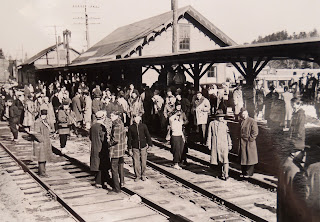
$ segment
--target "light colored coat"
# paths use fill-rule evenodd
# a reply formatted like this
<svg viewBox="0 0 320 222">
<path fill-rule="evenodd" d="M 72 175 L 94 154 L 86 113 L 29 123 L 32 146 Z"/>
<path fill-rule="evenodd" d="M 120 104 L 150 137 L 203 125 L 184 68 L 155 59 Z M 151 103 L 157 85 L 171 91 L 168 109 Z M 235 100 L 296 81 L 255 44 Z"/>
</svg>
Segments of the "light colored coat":
<svg viewBox="0 0 320 222">
<path fill-rule="evenodd" d="M 228 156 L 229 151 L 232 147 L 232 142 L 229 133 L 229 129 L 225 120 L 219 121 L 220 120 L 215 120 L 210 122 L 208 130 L 207 147 L 211 150 L 211 154 L 210 163 L 216 165 L 219 163 L 217 162 L 224 163 L 229 163 Z"/>
<path fill-rule="evenodd" d="M 244 105 L 242 91 L 239 89 L 238 89 L 233 92 L 234 108 L 234 114 L 238 115 L 240 112 L 240 110 Z"/>
<path fill-rule="evenodd" d="M 85 96 L 85 101 L 84 116 L 84 121 L 85 123 L 89 123 L 91 122 L 92 108 L 92 98 L 91 100 L 90 96 Z"/>
<path fill-rule="evenodd" d="M 25 102 L 24 109 L 24 113 L 23 126 L 29 127 L 33 127 L 34 126 L 35 118 L 35 107 L 34 102 L 28 99 Z"/>
<path fill-rule="evenodd" d="M 194 112 L 195 110 L 196 124 L 198 125 L 207 124 L 208 120 L 208 115 L 210 111 L 210 104 L 209 100 L 202 96 L 203 97 L 199 100 L 195 100 L 193 108 Z"/>
</svg>

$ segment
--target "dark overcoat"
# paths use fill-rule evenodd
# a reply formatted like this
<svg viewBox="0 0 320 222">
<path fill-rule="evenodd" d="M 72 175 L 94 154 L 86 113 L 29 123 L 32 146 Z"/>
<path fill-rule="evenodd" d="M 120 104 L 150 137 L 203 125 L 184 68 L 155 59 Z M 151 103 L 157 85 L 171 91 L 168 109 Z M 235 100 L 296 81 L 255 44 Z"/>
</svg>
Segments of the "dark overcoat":
<svg viewBox="0 0 320 222">
<path fill-rule="evenodd" d="M 75 96 L 72 100 L 72 111 L 75 113 L 76 117 L 76 121 L 78 122 L 83 120 L 83 116 L 81 104 L 80 98 L 79 96 Z"/>
<path fill-rule="evenodd" d="M 91 145 L 90 166 L 90 170 L 93 171 L 106 171 L 111 168 L 110 167 L 110 162 L 108 152 L 106 137 L 106 129 L 104 125 L 100 123 L 94 123 L 91 128 L 89 134 L 89 136 L 91 141 Z"/>
<path fill-rule="evenodd" d="M 290 132 L 290 134 L 291 144 L 294 151 L 303 150 L 304 150 L 305 146 L 305 127 L 306 117 L 305 112 L 303 109 L 299 109 L 298 111 L 293 113 L 291 121 Z"/>
<path fill-rule="evenodd" d="M 239 142 L 240 147 L 239 151 L 239 155 L 241 159 L 241 165 L 253 165 L 258 163 L 258 155 L 256 143 L 256 138 L 258 135 L 258 128 L 257 124 L 254 119 L 253 119 L 249 117 L 247 118 L 241 122 L 240 133 L 240 144 Z"/>
<path fill-rule="evenodd" d="M 39 162 L 43 162 L 50 161 L 52 157 L 52 148 L 50 138 L 50 131 L 51 131 L 50 127 L 48 123 L 43 121 L 40 117 L 35 122 L 35 126 L 33 136 L 34 134 L 35 140 L 33 143 L 33 157 Z"/>
</svg>

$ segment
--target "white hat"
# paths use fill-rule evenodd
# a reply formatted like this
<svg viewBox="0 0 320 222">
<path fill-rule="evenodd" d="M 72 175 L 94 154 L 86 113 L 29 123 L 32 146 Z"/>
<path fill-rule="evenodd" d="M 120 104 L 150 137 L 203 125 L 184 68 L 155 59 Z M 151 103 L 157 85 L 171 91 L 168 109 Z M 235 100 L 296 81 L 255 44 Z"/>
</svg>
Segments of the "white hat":
<svg viewBox="0 0 320 222">
<path fill-rule="evenodd" d="M 106 112 L 101 110 L 96 113 L 96 117 L 99 121 L 99 119 L 103 119 L 106 115 Z"/>
</svg>

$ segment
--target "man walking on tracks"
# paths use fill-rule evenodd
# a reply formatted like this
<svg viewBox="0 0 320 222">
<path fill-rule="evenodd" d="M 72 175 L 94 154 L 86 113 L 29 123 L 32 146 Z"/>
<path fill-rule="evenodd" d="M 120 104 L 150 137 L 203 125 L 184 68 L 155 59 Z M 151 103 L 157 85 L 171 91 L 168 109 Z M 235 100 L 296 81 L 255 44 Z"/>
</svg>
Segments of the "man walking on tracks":
<svg viewBox="0 0 320 222">
<path fill-rule="evenodd" d="M 134 170 L 136 177 L 134 181 L 137 182 L 141 179 L 141 180 L 145 181 L 146 179 L 145 173 L 147 157 L 147 150 L 148 146 L 152 146 L 151 136 L 150 135 L 147 127 L 145 123 L 141 123 L 141 116 L 138 115 L 134 117 L 134 124 L 131 125 L 128 130 L 128 144 L 129 156 L 133 156 Z"/>
<path fill-rule="evenodd" d="M 246 178 L 253 176 L 254 170 L 254 165 L 258 163 L 258 156 L 256 144 L 256 138 L 258 135 L 258 128 L 257 124 L 253 119 L 249 117 L 248 112 L 245 108 L 241 108 L 241 116 L 242 118 L 240 130 L 240 141 L 239 146 L 240 144 L 240 154 L 241 162 L 242 176 Z"/>
<path fill-rule="evenodd" d="M 106 136 L 107 131 L 105 125 L 104 127 L 104 122 L 106 118 L 106 112 L 102 111 L 98 111 L 95 116 L 96 116 L 97 120 L 92 126 L 89 135 L 91 142 L 90 168 L 91 171 L 95 172 L 95 185 L 98 189 L 104 187 L 104 183 L 111 179 L 110 178 L 108 171 L 111 167 L 108 151 L 107 144 L 107 134 Z"/>
<path fill-rule="evenodd" d="M 50 126 L 47 120 L 47 110 L 41 110 L 40 113 L 40 117 L 35 121 L 35 125 L 33 134 L 35 138 L 35 140 L 33 144 L 33 155 L 38 161 L 38 172 L 40 177 L 49 177 L 46 173 L 46 168 L 45 166 L 47 161 L 50 161 L 52 157 L 52 148 L 50 138 L 50 132 L 54 130 Z"/>
</svg>

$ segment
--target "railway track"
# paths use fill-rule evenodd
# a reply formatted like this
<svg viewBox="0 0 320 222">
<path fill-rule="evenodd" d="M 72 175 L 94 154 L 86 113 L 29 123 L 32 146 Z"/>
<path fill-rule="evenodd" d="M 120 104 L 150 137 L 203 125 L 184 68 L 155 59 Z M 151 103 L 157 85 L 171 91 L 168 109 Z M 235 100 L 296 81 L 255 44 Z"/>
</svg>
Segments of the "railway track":
<svg viewBox="0 0 320 222">
<path fill-rule="evenodd" d="M 209 167 L 213 165 L 210 162 L 210 153 L 204 148 L 198 145 L 197 147 L 190 145 L 189 146 L 189 152 L 187 155 L 187 159 L 188 159 L 201 164 L 202 165 Z M 276 192 L 277 188 L 277 180 L 275 177 L 271 176 L 266 177 L 264 174 L 262 178 L 260 175 L 260 178 L 252 177 L 246 179 L 249 183 L 260 186 L 261 187 L 269 190 L 273 192 Z M 241 173 L 240 166 L 231 162 L 230 163 L 229 172 L 229 176 L 233 178 L 238 180 L 242 180 L 243 179 L 239 177 Z M 152 140 L 155 145 L 160 148 L 170 151 L 170 146 L 169 146 L 161 139 L 153 136 Z M 233 155 L 235 154 L 230 154 Z"/>
<path fill-rule="evenodd" d="M 148 159 L 147 177 L 150 179 L 145 182 L 133 182 L 134 175 L 132 167 L 132 159 L 128 157 L 125 158 L 126 177 L 133 179 L 126 179 L 126 184 L 123 191 L 130 195 L 138 194 L 142 199 L 145 205 L 148 205 L 147 210 L 141 210 L 149 213 L 145 220 L 157 218 L 156 221 L 232 221 L 276 221 L 275 207 L 270 206 L 274 203 L 267 205 L 268 199 L 264 200 L 260 198 L 273 193 L 257 186 L 248 190 L 253 194 L 244 193 L 240 194 L 231 192 L 230 188 L 236 185 L 238 189 L 248 189 L 248 185 L 243 181 L 232 181 L 231 184 L 222 181 L 214 177 L 209 171 L 200 176 L 195 170 L 206 166 L 200 166 L 195 163 L 191 163 L 191 168 L 179 171 L 172 169 L 171 165 L 170 152 L 153 146 Z M 104 190 L 97 189 L 92 186 L 93 177 L 88 170 L 89 151 L 88 140 L 85 138 L 74 138 L 68 143 L 74 148 L 72 153 L 60 157 L 60 160 L 48 166 L 48 171 L 51 176 L 47 182 L 51 188 L 62 195 L 70 206 L 85 215 L 84 220 L 86 221 L 105 220 L 108 213 L 113 212 L 108 218 L 117 218 L 118 215 L 122 216 L 120 204 L 123 208 L 123 199 L 121 204 L 115 203 L 121 200 L 114 199 L 111 208 L 106 205 L 110 201 Z M 28 165 L 35 173 L 36 169 L 35 163 L 30 162 Z M 131 216 L 142 222 L 142 216 Z M 65 176 L 62 176 L 62 172 L 57 168 L 62 168 Z M 251 201 L 256 198 L 260 201 Z M 61 178 L 56 178 L 58 173 Z M 55 145 L 58 145 L 58 141 L 55 141 Z M 104 207 L 100 206 L 101 201 Z M 151 207 L 154 211 L 151 214 Z M 26 156 L 21 156 L 21 158 L 26 158 Z M 274 193 L 272 198 L 276 198 Z M 133 210 L 136 214 L 138 210 Z M 96 205 L 98 200 L 99 206 Z M 26 151 L 23 155 L 27 155 Z M 157 211 L 157 216 L 154 212 Z"/>
<path fill-rule="evenodd" d="M 185 168 L 184 172 L 175 170 L 171 166 L 172 154 L 167 150 L 161 149 L 160 143 L 156 143 L 158 147 L 153 147 L 149 152 L 147 164 L 152 170 L 157 172 L 152 173 L 149 177 L 156 180 L 160 183 L 163 183 L 158 180 L 158 176 L 153 176 L 159 172 L 171 180 L 171 182 L 167 181 L 164 183 L 172 184 L 177 183 L 202 196 L 209 198 L 210 201 L 226 207 L 230 210 L 238 213 L 241 215 L 254 221 L 276 221 L 276 186 L 271 183 L 266 183 L 263 181 L 252 178 L 243 182 L 238 176 L 239 172 L 234 172 L 235 179 L 231 179 L 227 182 L 222 181 L 215 176 L 213 171 L 207 166 L 208 162 L 204 165 L 198 163 L 200 159 L 195 157 L 192 157 L 198 162 L 192 162 L 190 167 Z M 173 193 L 198 205 L 204 209 L 209 209 L 208 199 L 202 200 L 197 196 L 189 196 L 180 195 L 181 191 L 177 192 L 174 190 L 180 186 L 178 185 L 162 186 L 168 189 Z M 131 158 L 126 158 L 126 163 L 132 165 L 132 162 Z M 239 194 L 239 189 L 244 189 L 245 191 Z"/>
<path fill-rule="evenodd" d="M 21 183 L 24 188 L 28 189 L 30 194 L 36 194 L 44 192 L 53 198 L 55 205 L 53 209 L 59 208 L 61 210 L 67 212 L 64 216 L 61 221 L 67 221 L 66 219 L 70 218 L 74 221 L 170 221 L 191 221 L 164 208 L 144 197 L 140 196 L 142 203 L 138 200 L 132 200 L 129 198 L 137 193 L 125 187 L 120 195 L 108 195 L 106 190 L 102 189 L 98 189 L 93 186 L 93 175 L 87 170 L 88 166 L 85 166 L 75 159 L 56 155 L 52 163 L 47 163 L 47 173 L 51 176 L 48 178 L 39 178 L 37 175 L 37 164 L 30 160 L 32 146 L 31 142 L 24 140 L 17 144 L 10 141 L 9 131 L 1 129 L 1 139 L 0 145 L 2 149 L 1 154 L 5 158 L 11 157 L 11 161 L 6 160 L 0 163 L 3 166 L 12 167 L 14 164 L 19 165 L 20 172 L 16 175 L 22 180 L 27 180 L 26 183 Z M 52 218 L 45 217 L 45 221 L 59 221 L 61 216 L 58 214 Z M 27 172 L 30 177 L 28 180 L 24 178 Z M 22 136 L 27 138 L 27 134 Z"/>
</svg>

